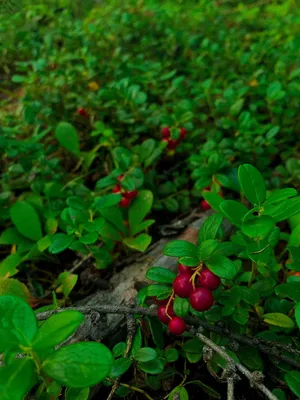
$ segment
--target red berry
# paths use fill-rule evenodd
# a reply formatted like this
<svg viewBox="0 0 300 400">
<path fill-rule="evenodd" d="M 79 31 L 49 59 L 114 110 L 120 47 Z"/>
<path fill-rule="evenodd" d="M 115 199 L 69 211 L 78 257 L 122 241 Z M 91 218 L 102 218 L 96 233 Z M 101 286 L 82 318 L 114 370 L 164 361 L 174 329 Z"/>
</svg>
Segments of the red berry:
<svg viewBox="0 0 300 400">
<path fill-rule="evenodd" d="M 78 108 L 77 112 L 80 116 L 85 117 L 89 116 L 88 115 L 87 111 L 83 108 Z"/>
<path fill-rule="evenodd" d="M 177 148 L 178 145 L 178 141 L 177 141 L 173 139 L 168 139 L 168 146 L 167 146 L 169 150 L 173 150 Z"/>
<path fill-rule="evenodd" d="M 202 200 L 200 204 L 201 208 L 205 211 L 210 209 L 211 208 L 209 204 L 208 204 L 206 200 Z"/>
<path fill-rule="evenodd" d="M 173 307 L 172 305 L 169 305 L 168 310 L 168 314 L 167 316 L 166 309 L 166 305 L 162 305 L 158 307 L 157 313 L 159 320 L 165 324 L 169 324 L 170 320 L 175 316 L 174 312 Z M 170 316 L 171 318 L 168 317 Z"/>
<path fill-rule="evenodd" d="M 116 185 L 112 190 L 113 193 L 120 193 L 121 191 L 121 186 L 120 185 Z"/>
<path fill-rule="evenodd" d="M 187 273 L 191 275 L 192 275 L 193 271 L 191 270 L 193 269 L 182 264 L 179 264 L 178 269 L 178 270 L 180 274 Z"/>
<path fill-rule="evenodd" d="M 190 281 L 191 275 L 188 273 L 182 273 L 176 277 L 173 283 L 173 287 L 175 294 L 182 298 L 188 298 L 193 289 L 192 282 Z"/>
<path fill-rule="evenodd" d="M 161 133 L 164 138 L 169 138 L 171 133 L 169 127 L 164 127 L 163 129 L 162 127 Z"/>
<path fill-rule="evenodd" d="M 202 270 L 198 278 L 198 282 L 201 287 L 204 287 L 211 290 L 215 290 L 219 287 L 220 283 L 220 278 L 214 274 L 207 268 L 203 270 Z"/>
<path fill-rule="evenodd" d="M 186 325 L 185 321 L 181 318 L 177 316 L 176 316 L 169 322 L 168 327 L 169 331 L 173 334 L 175 335 L 179 335 L 183 334 L 186 329 Z"/>
<path fill-rule="evenodd" d="M 124 193 L 124 197 L 126 197 L 128 199 L 134 199 L 136 196 L 137 198 L 138 192 L 137 190 L 132 190 L 134 191 L 128 191 Z"/>
<path fill-rule="evenodd" d="M 125 208 L 129 207 L 129 206 L 131 202 L 131 200 L 127 198 L 124 197 L 119 203 L 120 207 Z"/>
<path fill-rule="evenodd" d="M 120 183 L 124 178 L 124 175 L 123 174 L 119 176 L 118 175 L 117 179 Z"/>
<path fill-rule="evenodd" d="M 184 128 L 180 128 L 180 139 L 184 139 L 185 138 L 187 134 L 187 130 Z"/>
<path fill-rule="evenodd" d="M 199 287 L 201 288 L 197 288 L 191 293 L 190 298 L 190 303 L 193 308 L 197 311 L 205 311 L 209 309 L 210 309 L 213 304 L 214 301 L 212 292 L 208 289 L 204 287 Z"/>
</svg>

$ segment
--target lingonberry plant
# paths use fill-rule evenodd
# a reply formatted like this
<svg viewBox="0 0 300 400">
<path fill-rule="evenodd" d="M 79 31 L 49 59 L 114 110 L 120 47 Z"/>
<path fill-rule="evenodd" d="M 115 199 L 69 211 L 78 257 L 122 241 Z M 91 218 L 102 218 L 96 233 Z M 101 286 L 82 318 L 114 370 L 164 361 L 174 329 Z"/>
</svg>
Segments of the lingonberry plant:
<svg viewBox="0 0 300 400">
<path fill-rule="evenodd" d="M 147 272 L 147 278 L 158 283 L 141 290 L 139 298 L 142 304 L 147 304 L 147 297 L 154 298 L 159 305 L 157 315 L 159 320 L 168 327 L 169 332 L 175 335 L 181 335 L 189 330 L 189 315 L 195 316 L 201 320 L 211 323 L 222 321 L 222 329 L 214 338 L 218 344 L 224 345 L 229 353 L 252 370 L 263 370 L 265 362 L 257 349 L 243 345 L 233 354 L 223 333 L 229 330 L 234 335 L 250 333 L 255 339 L 285 344 L 287 349 L 289 345 L 300 346 L 295 323 L 300 327 L 298 296 L 300 281 L 297 275 L 300 259 L 298 252 L 299 238 L 296 233 L 288 235 L 281 231 L 283 221 L 289 220 L 300 212 L 300 200 L 295 189 L 289 188 L 283 189 L 267 194 L 264 181 L 258 170 L 249 164 L 245 164 L 239 167 L 238 178 L 244 201 L 225 200 L 217 194 L 207 190 L 203 194 L 207 203 L 218 212 L 207 218 L 199 232 L 198 245 L 182 240 L 177 240 L 167 244 L 164 251 L 165 255 L 178 258 L 178 275 L 166 268 L 154 267 Z M 299 363 L 299 352 L 289 355 L 290 364 L 285 364 L 281 359 L 270 357 L 266 364 L 277 368 L 276 376 L 280 376 L 284 373 L 285 382 L 295 394 L 299 393 L 299 385 L 294 381 L 298 379 L 299 372 L 293 370 L 291 365 Z M 235 227 L 228 241 L 219 241 L 217 237 L 224 217 Z M 218 369 L 218 360 L 214 356 L 209 366 L 217 373 Z M 284 250 L 278 253 L 278 249 L 284 245 Z"/>
</svg>

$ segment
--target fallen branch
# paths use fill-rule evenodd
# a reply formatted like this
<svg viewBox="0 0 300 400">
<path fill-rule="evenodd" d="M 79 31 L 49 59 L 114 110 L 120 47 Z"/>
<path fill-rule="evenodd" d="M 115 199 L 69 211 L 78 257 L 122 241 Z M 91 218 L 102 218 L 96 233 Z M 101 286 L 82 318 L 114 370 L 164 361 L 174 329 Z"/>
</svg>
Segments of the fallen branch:
<svg viewBox="0 0 300 400">
<path fill-rule="evenodd" d="M 232 371 L 236 369 L 249 379 L 250 385 L 256 388 L 262 392 L 269 400 L 278 400 L 276 396 L 274 396 L 271 392 L 261 381 L 262 376 L 260 374 L 259 376 L 254 373 L 252 373 L 240 363 L 236 361 L 230 356 L 219 346 L 212 341 L 207 337 L 200 332 L 193 329 L 189 332 L 199 338 L 205 345 L 209 347 L 223 358 L 228 364 L 228 368 Z M 232 382 L 231 384 L 231 391 L 232 389 Z"/>
<path fill-rule="evenodd" d="M 266 341 L 258 338 L 247 336 L 242 336 L 232 332 L 226 328 L 211 324 L 208 322 L 195 318 L 187 317 L 186 322 L 190 325 L 197 327 L 201 326 L 208 331 L 223 335 L 240 343 L 256 348 L 262 352 L 281 361 L 285 362 L 294 367 L 300 370 L 300 363 L 297 361 L 286 356 L 277 350 L 280 350 L 294 354 L 297 354 L 297 350 L 286 345 L 276 342 Z M 146 308 L 135 306 L 103 305 L 99 306 L 88 306 L 70 307 L 62 309 L 52 310 L 37 314 L 38 320 L 44 320 L 57 313 L 67 310 L 76 310 L 85 314 L 97 313 L 100 314 L 137 314 L 147 316 L 157 316 L 157 311 L 156 307 Z"/>
</svg>

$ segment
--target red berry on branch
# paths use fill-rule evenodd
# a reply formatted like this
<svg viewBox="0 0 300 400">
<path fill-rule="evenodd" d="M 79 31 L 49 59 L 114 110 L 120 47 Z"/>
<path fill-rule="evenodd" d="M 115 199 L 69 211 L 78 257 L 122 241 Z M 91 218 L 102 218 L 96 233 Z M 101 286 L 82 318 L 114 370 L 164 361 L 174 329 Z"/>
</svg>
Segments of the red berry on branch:
<svg viewBox="0 0 300 400">
<path fill-rule="evenodd" d="M 202 200 L 200 203 L 201 208 L 205 211 L 210 209 L 211 208 L 207 201 L 206 200 Z"/>
<path fill-rule="evenodd" d="M 193 271 L 191 270 L 193 269 L 182 264 L 179 264 L 178 269 L 178 270 L 180 274 L 187 273 L 191 275 L 192 275 Z"/>
<path fill-rule="evenodd" d="M 214 301 L 212 292 L 208 289 L 204 287 L 199 287 L 201 288 L 197 288 L 191 293 L 190 298 L 190 303 L 193 308 L 197 311 L 205 311 L 209 309 L 210 309 L 213 304 Z"/>
<path fill-rule="evenodd" d="M 176 316 L 169 322 L 168 327 L 169 331 L 173 334 L 175 335 L 179 335 L 183 334 L 186 329 L 186 325 L 185 321 L 181 318 L 177 316 Z"/>
<path fill-rule="evenodd" d="M 129 207 L 129 206 L 131 202 L 131 200 L 124 197 L 119 203 L 120 207 L 125 208 Z"/>
<path fill-rule="evenodd" d="M 121 191 L 121 186 L 120 185 L 116 185 L 112 190 L 113 193 L 120 193 Z"/>
<path fill-rule="evenodd" d="M 128 199 L 133 199 L 137 197 L 138 193 L 138 191 L 136 190 L 132 190 L 134 191 L 128 191 L 124 193 L 124 197 L 126 197 Z"/>
<path fill-rule="evenodd" d="M 202 270 L 198 278 L 198 282 L 200 286 L 211 290 L 216 290 L 220 285 L 220 278 L 214 274 L 207 268 L 203 270 Z"/>
<path fill-rule="evenodd" d="M 168 316 L 167 313 L 166 305 L 162 305 L 158 307 L 157 313 L 159 320 L 165 324 L 168 324 L 175 315 L 172 305 L 169 305 L 168 310 Z M 169 318 L 170 317 L 172 318 Z"/>
<path fill-rule="evenodd" d="M 173 150 L 177 148 L 178 145 L 178 141 L 177 141 L 173 139 L 168 139 L 168 146 L 167 146 L 169 150 Z"/>
<path fill-rule="evenodd" d="M 79 115 L 86 118 L 87 116 L 88 118 L 88 114 L 87 111 L 83 108 L 78 108 L 77 111 L 78 115 Z"/>
<path fill-rule="evenodd" d="M 182 298 L 188 298 L 193 289 L 192 282 L 190 281 L 191 275 L 188 273 L 182 273 L 176 277 L 173 283 L 173 287 L 175 294 Z"/>
<path fill-rule="evenodd" d="M 187 130 L 184 128 L 180 128 L 180 139 L 184 139 L 185 138 L 187 134 Z"/>
<path fill-rule="evenodd" d="M 164 138 L 169 138 L 171 133 L 169 127 L 164 127 L 163 129 L 162 127 L 161 133 Z"/>
</svg>

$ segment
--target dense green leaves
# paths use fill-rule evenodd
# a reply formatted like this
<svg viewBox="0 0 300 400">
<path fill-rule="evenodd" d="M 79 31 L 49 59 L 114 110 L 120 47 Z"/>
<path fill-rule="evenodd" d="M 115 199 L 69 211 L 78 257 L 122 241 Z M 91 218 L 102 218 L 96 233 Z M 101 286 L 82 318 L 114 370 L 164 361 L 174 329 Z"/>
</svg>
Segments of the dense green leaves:
<svg viewBox="0 0 300 400">
<path fill-rule="evenodd" d="M 239 228 L 244 218 L 249 211 L 243 204 L 233 200 L 224 200 L 220 205 L 220 209 L 222 213 L 232 224 L 238 226 Z"/>
<path fill-rule="evenodd" d="M 49 377 L 66 386 L 74 388 L 82 388 L 94 385 L 100 382 L 109 375 L 113 362 L 112 356 L 108 348 L 102 344 L 94 342 L 86 342 L 82 343 L 77 343 L 61 348 L 48 357 L 43 364 L 43 369 Z"/>
<path fill-rule="evenodd" d="M 233 279 L 236 275 L 238 271 L 238 266 L 228 258 L 221 255 L 215 255 L 213 256 L 207 260 L 207 265 L 209 268 L 213 273 L 221 278 L 229 279 Z"/>
<path fill-rule="evenodd" d="M 290 371 L 285 374 L 285 380 L 292 391 L 297 397 L 300 397 L 300 372 L 298 371 Z"/>
</svg>

